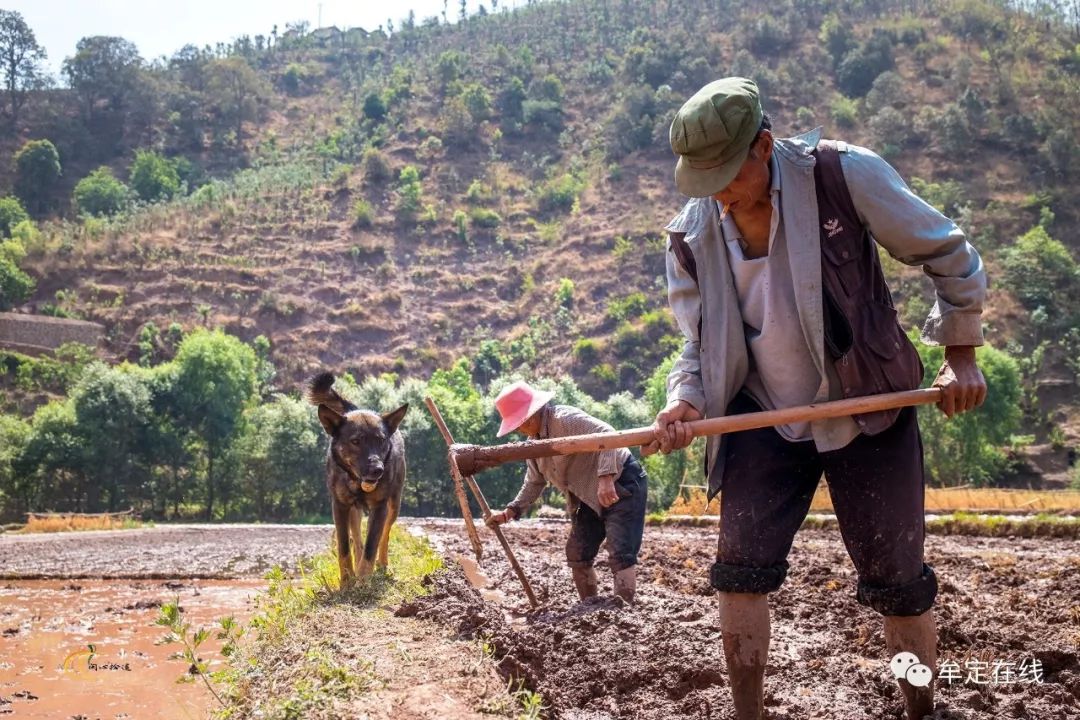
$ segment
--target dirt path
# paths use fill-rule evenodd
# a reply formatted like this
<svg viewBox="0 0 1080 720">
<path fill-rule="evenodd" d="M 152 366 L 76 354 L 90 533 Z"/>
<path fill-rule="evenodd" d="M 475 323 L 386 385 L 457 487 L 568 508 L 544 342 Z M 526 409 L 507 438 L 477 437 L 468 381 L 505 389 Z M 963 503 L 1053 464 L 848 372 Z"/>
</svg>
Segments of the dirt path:
<svg viewBox="0 0 1080 720">
<path fill-rule="evenodd" d="M 647 528 L 640 568 L 638 603 L 627 609 L 609 599 L 585 605 L 575 603 L 569 573 L 562 560 L 567 525 L 553 521 L 511 524 L 506 531 L 545 606 L 529 616 L 521 591 L 489 532 L 484 534 L 486 555 L 480 566 L 491 584 L 480 596 L 457 570 L 439 579 L 435 593 L 404 612 L 454 625 L 459 631 L 489 637 L 503 656 L 502 670 L 523 677 L 553 706 L 552 717 L 572 720 L 698 718 L 726 718 L 730 706 L 713 596 L 706 577 L 715 549 L 715 531 L 707 528 Z M 937 720 L 1074 720 L 1080 717 L 1080 541 L 932 536 L 927 540 L 927 558 L 937 569 L 941 583 L 937 616 L 941 632 L 940 661 L 955 660 L 962 676 L 954 684 L 940 685 Z M 900 695 L 888 667 L 879 616 L 854 602 L 855 575 L 836 532 L 802 531 L 789 558 L 792 567 L 786 584 L 774 595 L 771 667 L 767 679 L 767 707 L 776 720 L 877 720 L 900 717 Z M 429 521 L 421 524 L 447 555 L 470 553 L 459 524 Z M 1041 663 L 1041 683 L 1008 677 L 1006 668 L 1032 667 Z M 600 562 L 601 592 L 610 592 L 610 575 Z M 989 677 L 995 661 L 999 661 L 999 684 L 977 682 Z"/>
</svg>

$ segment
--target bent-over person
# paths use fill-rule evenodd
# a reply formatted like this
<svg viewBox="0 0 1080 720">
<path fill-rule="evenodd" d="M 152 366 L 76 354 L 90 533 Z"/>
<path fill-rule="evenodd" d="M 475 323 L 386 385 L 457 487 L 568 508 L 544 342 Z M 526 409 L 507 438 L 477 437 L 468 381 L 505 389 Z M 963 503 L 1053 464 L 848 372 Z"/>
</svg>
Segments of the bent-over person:
<svg viewBox="0 0 1080 720">
<path fill-rule="evenodd" d="M 571 529 L 566 546 L 566 556 L 579 597 L 583 600 L 598 594 L 598 580 L 593 566 L 601 544 L 607 539 L 609 566 L 613 573 L 614 594 L 632 603 L 636 586 L 636 567 L 643 534 L 647 492 L 647 476 L 638 462 L 626 448 L 527 460 L 527 469 L 521 490 L 503 511 L 493 514 L 488 523 L 501 524 L 523 516 L 549 483 L 565 494 L 571 515 Z M 572 406 L 553 404 L 551 393 L 538 390 L 523 382 L 516 382 L 505 388 L 496 399 L 495 406 L 502 420 L 498 435 L 502 436 L 516 430 L 531 439 L 543 439 L 613 431 L 610 425 Z"/>
</svg>

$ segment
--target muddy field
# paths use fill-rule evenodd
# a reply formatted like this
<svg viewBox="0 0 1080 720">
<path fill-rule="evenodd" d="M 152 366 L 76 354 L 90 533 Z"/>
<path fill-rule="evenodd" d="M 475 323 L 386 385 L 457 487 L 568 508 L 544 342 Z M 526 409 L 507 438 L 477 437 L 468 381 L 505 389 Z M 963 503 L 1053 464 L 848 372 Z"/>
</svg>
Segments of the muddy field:
<svg viewBox="0 0 1080 720">
<path fill-rule="evenodd" d="M 633 607 L 624 607 L 610 598 L 587 604 L 576 604 L 569 573 L 561 561 L 567 526 L 557 522 L 510 524 L 506 532 L 544 605 L 532 614 L 492 535 L 485 533 L 485 556 L 480 566 L 490 586 L 478 591 L 469 585 L 460 568 L 442 575 L 429 597 L 400 611 L 447 623 L 464 633 L 489 637 L 502 656 L 502 670 L 527 679 L 551 707 L 551 717 L 568 720 L 702 718 L 728 718 L 730 705 L 714 597 L 706 581 L 715 545 L 714 529 L 648 528 L 641 558 L 638 599 Z M 938 573 L 941 587 L 937 612 L 940 633 L 940 662 L 955 661 L 961 673 L 954 683 L 939 685 L 937 720 L 1074 720 L 1080 717 L 1080 542 L 1069 540 L 1027 540 L 930 536 L 926 556 Z M 773 596 L 772 662 L 766 682 L 766 706 L 775 720 L 877 720 L 902 717 L 899 692 L 890 672 L 878 615 L 854 602 L 855 575 L 836 532 L 802 531 L 789 558 L 792 568 L 784 587 Z M 459 525 L 424 522 L 423 527 L 448 556 L 470 554 Z M 601 592 L 610 592 L 610 575 L 600 562 Z M 997 661 L 998 683 L 990 676 Z"/>
<path fill-rule="evenodd" d="M 477 572 L 468 561 L 469 548 L 460 522 L 404 519 L 412 531 L 425 533 L 449 561 L 427 598 L 398 612 L 436 621 L 465 635 L 489 637 L 506 674 L 523 678 L 543 696 L 555 720 L 728 718 L 729 700 L 714 597 L 706 581 L 716 536 L 710 528 L 647 528 L 639 573 L 639 599 L 631 608 L 609 599 L 579 605 L 562 557 L 567 525 L 557 521 L 513 523 L 506 530 L 544 606 L 532 614 L 491 533 L 481 530 L 486 552 Z M 151 642 L 160 632 L 151 626 L 158 604 L 178 596 L 201 622 L 226 614 L 245 616 L 259 576 L 276 563 L 288 565 L 327 546 L 329 526 L 166 526 L 140 530 L 0 537 L 0 714 L 33 717 L 115 717 L 118 710 L 139 718 L 141 702 L 158 702 L 178 671 Z M 927 558 L 938 569 L 942 661 L 955 660 L 964 677 L 940 688 L 937 720 L 1080 720 L 1080 541 L 929 536 Z M 879 617 L 853 600 L 855 577 L 835 531 L 805 530 L 795 540 L 788 583 L 773 597 L 772 665 L 767 680 L 767 706 L 775 720 L 875 720 L 900 718 L 900 696 L 888 668 Z M 102 662 L 131 662 L 132 670 L 94 675 L 93 682 L 63 673 L 64 655 L 94 642 Z M 1041 664 L 1041 682 L 1027 676 L 982 683 L 994 663 Z M 99 691 L 121 679 L 146 692 L 119 689 L 112 699 Z M 601 590 L 610 592 L 610 575 L 600 560 Z M 189 717 L 194 709 L 174 703 L 169 707 Z M 462 556 L 472 579 L 452 560 Z M 109 582 L 71 578 L 126 578 Z"/>
</svg>

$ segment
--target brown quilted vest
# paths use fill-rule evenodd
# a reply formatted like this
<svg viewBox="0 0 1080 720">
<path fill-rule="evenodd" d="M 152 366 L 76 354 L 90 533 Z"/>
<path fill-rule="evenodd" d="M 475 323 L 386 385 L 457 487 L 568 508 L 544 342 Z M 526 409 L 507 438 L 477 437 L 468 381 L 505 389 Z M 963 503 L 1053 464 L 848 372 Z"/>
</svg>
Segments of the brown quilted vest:
<svg viewBox="0 0 1080 720">
<path fill-rule="evenodd" d="M 875 242 L 860 221 L 844 180 L 838 146 L 834 141 L 822 140 L 813 153 L 817 159 L 814 171 L 819 216 L 825 345 L 834 363 L 844 398 L 916 389 L 923 380 L 923 367 L 917 351 L 899 324 L 889 289 L 885 281 Z M 889 410 L 853 416 L 862 433 L 873 436 L 891 426 L 901 410 Z M 670 233 L 671 246 L 679 262 L 697 283 L 696 262 L 685 239 L 685 233 Z"/>
</svg>

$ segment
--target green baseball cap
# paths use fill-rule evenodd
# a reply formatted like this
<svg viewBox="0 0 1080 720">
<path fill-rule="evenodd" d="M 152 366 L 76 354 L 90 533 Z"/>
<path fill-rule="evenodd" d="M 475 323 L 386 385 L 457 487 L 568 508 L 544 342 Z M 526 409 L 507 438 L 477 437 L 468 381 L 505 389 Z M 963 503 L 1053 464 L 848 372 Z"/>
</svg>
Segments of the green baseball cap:
<svg viewBox="0 0 1080 720">
<path fill-rule="evenodd" d="M 678 110 L 670 129 L 670 142 L 672 149 L 679 157 L 675 171 L 675 179 L 678 190 L 689 197 L 709 197 L 720 191 L 733 181 L 746 158 L 759 129 L 763 116 L 757 84 L 747 78 L 728 77 L 711 82 L 696 93 Z"/>
</svg>

